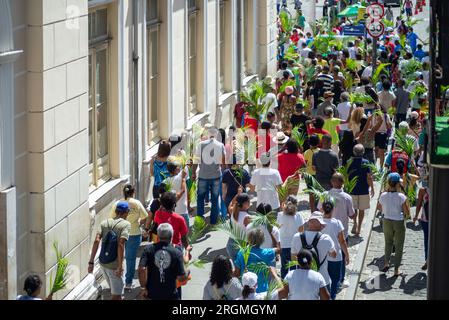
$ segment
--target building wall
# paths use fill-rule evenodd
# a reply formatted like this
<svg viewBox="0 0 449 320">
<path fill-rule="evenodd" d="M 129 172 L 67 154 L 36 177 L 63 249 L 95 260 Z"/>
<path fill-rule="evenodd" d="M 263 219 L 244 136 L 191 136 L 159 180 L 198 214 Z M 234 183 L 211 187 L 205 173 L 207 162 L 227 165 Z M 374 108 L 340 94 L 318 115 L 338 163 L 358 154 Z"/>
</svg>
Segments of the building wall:
<svg viewBox="0 0 449 320">
<path fill-rule="evenodd" d="M 32 272 L 40 275 L 46 282 L 43 294 L 48 293 L 50 276 L 55 271 L 56 257 L 52 246 L 55 241 L 72 266 L 70 287 L 56 296 L 63 299 L 86 275 L 91 246 L 100 222 L 108 216 L 111 205 L 120 198 L 122 185 L 129 181 L 137 184 L 141 201 L 148 201 L 151 197 L 148 164 L 157 151 L 157 142 L 149 140 L 148 107 L 149 96 L 148 69 L 151 58 L 148 51 L 147 1 L 59 0 L 9 0 L 11 12 L 15 48 L 25 51 L 14 64 L 14 109 L 15 173 L 17 229 L 17 287 L 21 289 L 25 277 Z M 237 40 L 239 0 L 224 1 L 225 11 L 225 55 L 220 54 L 220 0 L 197 0 L 197 50 L 196 86 L 198 114 L 190 116 L 188 85 L 190 80 L 188 59 L 189 7 L 185 0 L 159 0 L 159 67 L 158 97 L 159 139 L 167 138 L 171 133 L 188 130 L 195 123 L 211 122 L 221 127 L 228 127 L 233 119 L 232 110 L 238 99 L 239 84 L 243 85 L 276 71 L 275 0 L 250 0 L 251 39 L 247 46 L 251 53 L 250 66 L 251 74 L 244 79 L 238 72 L 239 57 Z M 89 65 L 89 14 L 98 6 L 107 8 L 109 37 L 107 96 L 107 126 L 110 174 L 102 184 L 92 187 L 89 160 Z M 224 90 L 219 90 L 220 58 L 225 59 Z"/>
</svg>

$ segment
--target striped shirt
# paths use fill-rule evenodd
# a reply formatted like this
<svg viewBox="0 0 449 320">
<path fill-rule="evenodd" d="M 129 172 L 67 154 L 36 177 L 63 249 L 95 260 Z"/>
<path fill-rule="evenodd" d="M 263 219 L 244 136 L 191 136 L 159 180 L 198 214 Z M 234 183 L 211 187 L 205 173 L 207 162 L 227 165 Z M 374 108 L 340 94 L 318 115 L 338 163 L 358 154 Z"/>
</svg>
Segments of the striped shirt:
<svg viewBox="0 0 449 320">
<path fill-rule="evenodd" d="M 333 76 L 332 76 L 328 74 L 320 73 L 322 74 L 318 75 L 317 80 L 322 80 L 324 83 L 324 89 L 327 91 L 331 91 L 333 88 L 334 80 Z"/>
</svg>

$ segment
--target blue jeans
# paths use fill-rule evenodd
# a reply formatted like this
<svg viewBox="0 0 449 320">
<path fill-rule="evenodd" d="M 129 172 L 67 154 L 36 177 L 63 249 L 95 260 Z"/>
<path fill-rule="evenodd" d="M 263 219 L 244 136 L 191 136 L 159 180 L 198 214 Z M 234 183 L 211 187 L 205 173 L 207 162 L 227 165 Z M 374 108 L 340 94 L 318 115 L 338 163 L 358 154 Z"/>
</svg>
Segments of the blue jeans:
<svg viewBox="0 0 449 320">
<path fill-rule="evenodd" d="M 423 231 L 424 237 L 424 244 L 425 258 L 427 262 L 428 254 L 428 245 L 429 237 L 428 239 L 429 233 L 429 222 L 425 222 L 421 220 L 419 221 Z"/>
<path fill-rule="evenodd" d="M 289 271 L 290 270 L 286 269 L 287 264 L 291 261 L 291 248 L 282 248 L 281 251 L 281 276 L 283 280 L 288 273 Z"/>
<path fill-rule="evenodd" d="M 222 220 L 226 220 L 228 215 L 227 211 L 228 205 L 226 205 L 226 203 L 225 199 L 223 199 L 222 185 L 220 182 L 220 210 L 221 218 Z"/>
<path fill-rule="evenodd" d="M 197 215 L 203 217 L 205 213 L 205 205 L 204 203 L 207 193 L 211 192 L 211 213 L 210 222 L 213 226 L 217 223 L 219 211 L 219 196 L 220 192 L 221 178 L 215 179 L 198 179 L 198 188 Z"/>
<path fill-rule="evenodd" d="M 340 284 L 341 275 L 342 271 L 342 266 L 340 265 L 344 264 L 343 261 L 328 261 L 328 272 L 331 279 L 330 295 L 332 300 L 335 300 Z"/>
<path fill-rule="evenodd" d="M 128 285 L 132 284 L 134 277 L 136 267 L 136 263 L 137 253 L 141 243 L 142 239 L 141 235 L 137 235 L 133 236 L 129 236 L 128 242 L 127 240 L 126 243 L 125 248 L 126 270 L 125 281 L 127 285 Z"/>
</svg>

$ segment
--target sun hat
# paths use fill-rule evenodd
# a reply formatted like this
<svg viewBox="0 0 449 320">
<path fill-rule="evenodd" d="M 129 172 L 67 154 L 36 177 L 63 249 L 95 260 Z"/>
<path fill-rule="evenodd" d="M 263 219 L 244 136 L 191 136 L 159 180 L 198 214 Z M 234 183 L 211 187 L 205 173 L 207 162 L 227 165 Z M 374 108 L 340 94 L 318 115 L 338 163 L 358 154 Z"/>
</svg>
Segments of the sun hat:
<svg viewBox="0 0 449 320">
<path fill-rule="evenodd" d="M 308 221 L 315 220 L 319 221 L 321 225 L 326 225 L 326 222 L 324 221 L 323 214 L 321 212 L 317 211 L 315 211 L 315 212 L 310 215 L 312 216 L 310 216 Z"/>
<path fill-rule="evenodd" d="M 251 288 L 255 288 L 257 285 L 258 278 L 257 274 L 256 274 L 252 272 L 246 272 L 248 273 L 244 273 L 242 277 L 242 284 L 243 286 L 247 286 Z"/>
<path fill-rule="evenodd" d="M 276 137 L 273 138 L 273 142 L 277 144 L 286 144 L 289 139 L 289 137 L 285 135 L 285 133 L 281 131 L 276 134 Z"/>
<path fill-rule="evenodd" d="M 293 94 L 294 90 L 295 89 L 291 86 L 287 86 L 285 89 L 285 93 L 288 95 L 289 95 Z"/>
</svg>

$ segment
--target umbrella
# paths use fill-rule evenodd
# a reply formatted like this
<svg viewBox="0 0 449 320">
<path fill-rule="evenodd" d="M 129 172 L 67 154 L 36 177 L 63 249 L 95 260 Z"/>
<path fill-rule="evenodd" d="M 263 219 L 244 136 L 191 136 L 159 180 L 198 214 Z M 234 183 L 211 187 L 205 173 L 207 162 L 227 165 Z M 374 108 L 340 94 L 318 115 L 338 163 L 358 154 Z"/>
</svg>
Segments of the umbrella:
<svg viewBox="0 0 449 320">
<path fill-rule="evenodd" d="M 366 7 L 361 5 L 362 4 L 355 4 L 347 7 L 337 15 L 339 17 L 337 18 L 349 17 L 358 16 L 358 13 L 359 9 L 366 9 Z"/>
</svg>

